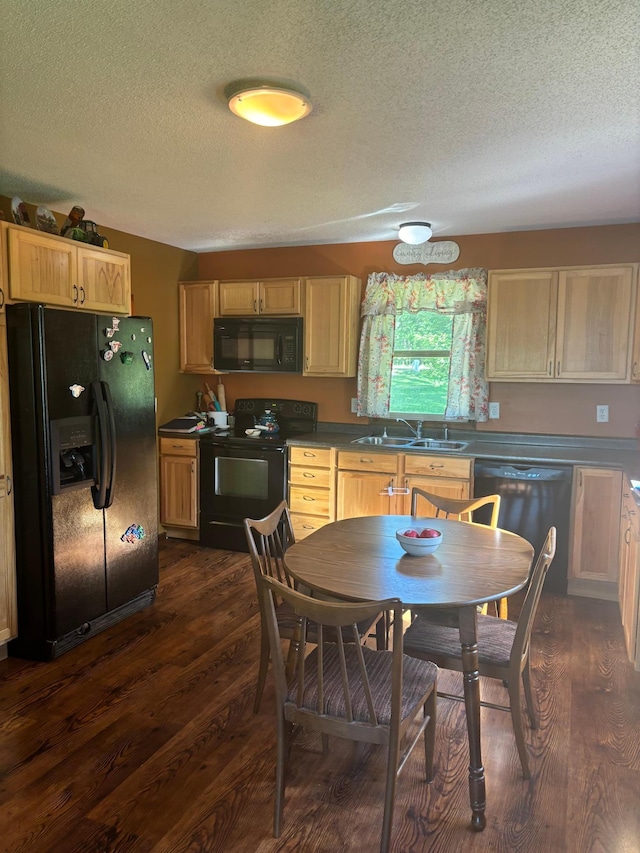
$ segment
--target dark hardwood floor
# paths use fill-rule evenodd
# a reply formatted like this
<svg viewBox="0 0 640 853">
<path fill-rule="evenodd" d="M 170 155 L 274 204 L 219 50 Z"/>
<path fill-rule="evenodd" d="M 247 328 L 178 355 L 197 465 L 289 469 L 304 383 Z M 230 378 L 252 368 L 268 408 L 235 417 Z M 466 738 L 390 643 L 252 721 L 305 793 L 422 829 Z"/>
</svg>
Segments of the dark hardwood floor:
<svg viewBox="0 0 640 853">
<path fill-rule="evenodd" d="M 382 817 L 384 761 L 378 749 L 333 740 L 327 758 L 314 737 L 301 738 L 293 748 L 281 839 L 272 838 L 275 743 L 272 682 L 269 678 L 259 716 L 252 713 L 258 659 L 259 618 L 253 580 L 246 555 L 202 548 L 187 542 L 171 541 L 161 543 L 161 582 L 155 604 L 49 664 L 10 659 L 0 662 L 0 851 L 50 853 L 209 851 L 229 853 L 377 851 Z M 508 713 L 487 709 L 482 710 L 483 751 L 487 780 L 487 828 L 481 835 L 470 832 L 467 777 L 468 756 L 463 704 L 440 699 L 434 784 L 423 783 L 423 752 L 416 748 L 398 782 L 393 842 L 394 851 L 566 851 L 570 853 L 636 853 L 640 848 L 640 677 L 626 661 L 617 604 L 543 594 L 533 639 L 533 676 L 540 707 L 541 729 L 528 733 L 534 776 L 526 783 L 522 778 Z M 483 698 L 503 702 L 503 686 L 487 681 L 482 683 Z M 460 685 L 458 674 L 441 673 L 440 686 L 452 692 Z"/>
</svg>

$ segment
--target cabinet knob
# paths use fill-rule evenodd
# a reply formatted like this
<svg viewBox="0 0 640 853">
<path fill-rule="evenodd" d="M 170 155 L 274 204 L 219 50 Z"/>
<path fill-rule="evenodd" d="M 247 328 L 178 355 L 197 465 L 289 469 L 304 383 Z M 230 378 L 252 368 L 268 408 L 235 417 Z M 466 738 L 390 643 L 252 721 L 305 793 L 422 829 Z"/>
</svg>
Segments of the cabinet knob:
<svg viewBox="0 0 640 853">
<path fill-rule="evenodd" d="M 80 303 L 81 305 L 84 304 L 85 300 L 85 291 L 84 287 L 81 286 L 80 289 L 81 298 L 80 299 Z"/>
<path fill-rule="evenodd" d="M 257 304 L 257 300 L 254 300 L 254 313 L 258 313 Z"/>
<path fill-rule="evenodd" d="M 7 496 L 10 496 L 12 492 L 12 479 L 10 475 L 6 475 L 7 489 Z"/>
<path fill-rule="evenodd" d="M 311 502 L 315 501 L 315 498 L 312 497 L 307 495 L 303 495 L 303 500 Z"/>
<path fill-rule="evenodd" d="M 315 475 L 309 472 L 303 472 L 303 476 L 306 478 L 315 478 Z"/>
<path fill-rule="evenodd" d="M 315 458 L 316 454 L 312 453 L 313 452 L 304 451 L 304 456 L 307 457 Z"/>
<path fill-rule="evenodd" d="M 75 284 L 74 286 L 73 284 L 72 289 L 74 295 L 72 300 L 74 304 L 78 302 L 78 288 Z"/>
<path fill-rule="evenodd" d="M 5 300 L 4 292 L 2 288 L 0 288 L 0 308 L 2 308 L 4 306 Z"/>
</svg>

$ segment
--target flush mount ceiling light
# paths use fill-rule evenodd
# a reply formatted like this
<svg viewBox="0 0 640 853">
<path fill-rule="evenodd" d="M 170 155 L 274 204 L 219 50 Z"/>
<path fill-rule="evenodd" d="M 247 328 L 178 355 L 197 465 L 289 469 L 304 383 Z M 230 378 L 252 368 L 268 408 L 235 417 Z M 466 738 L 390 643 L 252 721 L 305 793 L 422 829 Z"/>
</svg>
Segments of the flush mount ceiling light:
<svg viewBox="0 0 640 853">
<path fill-rule="evenodd" d="M 399 225 L 398 235 L 399 239 L 406 243 L 416 245 L 423 243 L 429 240 L 432 235 L 432 231 L 431 224 L 426 222 L 407 222 Z"/>
<path fill-rule="evenodd" d="M 244 81 L 229 84 L 225 89 L 225 95 L 228 100 L 228 106 L 233 113 L 253 123 L 265 126 L 281 126 L 298 120 L 311 113 L 312 107 L 309 97 L 303 90 L 286 85 L 273 85 L 264 81 Z"/>
</svg>

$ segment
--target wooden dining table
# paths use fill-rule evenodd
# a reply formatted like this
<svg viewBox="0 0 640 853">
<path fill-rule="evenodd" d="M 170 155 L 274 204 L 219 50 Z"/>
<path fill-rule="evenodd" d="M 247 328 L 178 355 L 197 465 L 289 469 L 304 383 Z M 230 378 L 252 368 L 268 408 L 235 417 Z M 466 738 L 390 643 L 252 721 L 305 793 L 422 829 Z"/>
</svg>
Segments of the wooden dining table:
<svg viewBox="0 0 640 853">
<path fill-rule="evenodd" d="M 515 534 L 478 524 L 442 519 L 417 519 L 410 516 L 377 516 L 351 518 L 327 524 L 288 549 L 286 555 L 287 568 L 298 582 L 321 593 L 349 600 L 380 600 L 398 597 L 407 609 L 428 608 L 433 610 L 435 618 L 444 618 L 459 628 L 462 653 L 464 695 L 469 745 L 469 787 L 473 829 L 479 831 L 485 828 L 486 790 L 481 751 L 480 704 L 477 634 L 477 605 L 501 599 L 522 589 L 527 582 L 534 553 L 532 544 Z M 443 533 L 442 543 L 434 553 L 421 557 L 410 556 L 404 552 L 396 538 L 396 531 L 416 527 L 429 526 Z"/>
</svg>

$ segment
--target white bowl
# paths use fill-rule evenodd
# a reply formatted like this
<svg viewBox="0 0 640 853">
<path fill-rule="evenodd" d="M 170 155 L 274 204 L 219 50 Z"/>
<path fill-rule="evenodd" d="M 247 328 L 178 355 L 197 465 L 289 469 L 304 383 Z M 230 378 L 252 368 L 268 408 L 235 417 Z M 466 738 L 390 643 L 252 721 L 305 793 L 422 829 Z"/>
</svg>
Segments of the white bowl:
<svg viewBox="0 0 640 853">
<path fill-rule="evenodd" d="M 245 434 L 250 437 L 256 437 L 260 435 L 262 431 L 256 428 L 255 428 L 253 429 L 247 429 L 245 430 Z"/>
<path fill-rule="evenodd" d="M 403 549 L 409 554 L 413 556 L 424 556 L 435 552 L 442 542 L 443 539 L 442 532 L 436 537 L 413 537 L 404 535 L 406 530 L 414 530 L 419 534 L 425 529 L 434 530 L 426 525 L 415 525 L 396 531 L 396 537 Z"/>
</svg>

